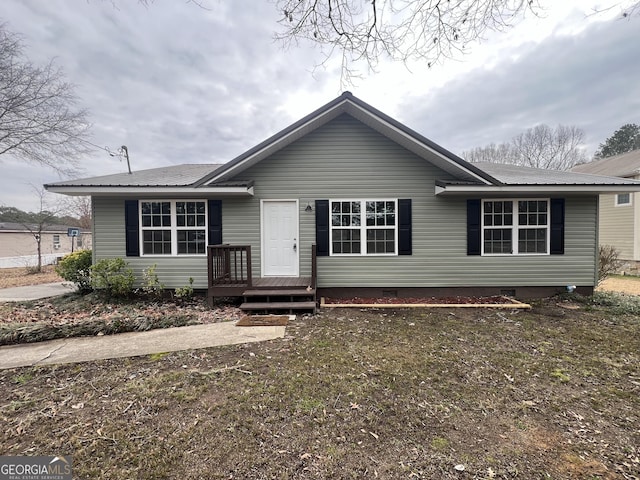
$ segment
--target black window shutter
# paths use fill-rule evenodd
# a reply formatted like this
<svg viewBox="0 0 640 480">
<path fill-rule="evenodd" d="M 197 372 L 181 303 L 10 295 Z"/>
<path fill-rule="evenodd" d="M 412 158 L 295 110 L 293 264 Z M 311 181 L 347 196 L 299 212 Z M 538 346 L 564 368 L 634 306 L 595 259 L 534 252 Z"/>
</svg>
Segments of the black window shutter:
<svg viewBox="0 0 640 480">
<path fill-rule="evenodd" d="M 399 228 L 398 235 L 398 255 L 412 255 L 412 206 L 411 199 L 398 199 L 398 224 Z"/>
<path fill-rule="evenodd" d="M 565 207 L 565 198 L 552 198 L 550 201 L 550 222 L 551 226 L 550 237 L 550 254 L 564 254 Z"/>
<path fill-rule="evenodd" d="M 218 245 L 222 244 L 222 200 L 209 200 L 208 203 L 208 245 Z"/>
<path fill-rule="evenodd" d="M 125 200 L 125 231 L 126 253 L 126 257 L 140 256 L 139 235 L 140 235 L 139 226 L 138 200 Z"/>
<path fill-rule="evenodd" d="M 467 199 L 467 255 L 481 255 L 481 199 Z"/>
<path fill-rule="evenodd" d="M 316 256 L 329 256 L 329 200 L 316 200 L 315 203 L 316 237 Z"/>
</svg>

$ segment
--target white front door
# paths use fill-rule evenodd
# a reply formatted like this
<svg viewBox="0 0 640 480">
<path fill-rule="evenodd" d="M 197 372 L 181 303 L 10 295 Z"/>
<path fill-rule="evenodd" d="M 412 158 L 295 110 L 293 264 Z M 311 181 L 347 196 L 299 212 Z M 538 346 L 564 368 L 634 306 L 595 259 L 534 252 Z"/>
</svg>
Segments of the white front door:
<svg viewBox="0 0 640 480">
<path fill-rule="evenodd" d="M 264 200 L 262 204 L 262 226 L 263 276 L 299 276 L 299 268 L 298 253 L 299 249 L 298 234 L 298 210 L 297 201 L 281 200 L 276 201 Z"/>
</svg>

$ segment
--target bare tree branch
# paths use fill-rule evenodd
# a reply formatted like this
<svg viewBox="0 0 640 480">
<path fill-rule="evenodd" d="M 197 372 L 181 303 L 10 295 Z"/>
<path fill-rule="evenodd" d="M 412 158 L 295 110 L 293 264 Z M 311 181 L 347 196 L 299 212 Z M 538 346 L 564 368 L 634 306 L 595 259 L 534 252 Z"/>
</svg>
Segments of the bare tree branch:
<svg viewBox="0 0 640 480">
<path fill-rule="evenodd" d="M 54 65 L 53 60 L 43 67 L 35 66 L 24 57 L 22 44 L 19 36 L 8 31 L 5 24 L 0 24 L 0 155 L 9 154 L 24 161 L 48 166 L 65 175 L 73 173 L 78 167 L 78 158 L 89 151 L 86 139 L 90 126 L 88 122 L 86 110 L 76 108 L 78 100 L 74 93 L 73 85 L 65 81 L 62 71 Z"/>
<path fill-rule="evenodd" d="M 342 58 L 343 79 L 353 78 L 354 63 L 363 62 L 368 70 L 374 71 L 382 58 L 407 63 L 411 61 L 423 61 L 429 66 L 468 51 L 468 45 L 491 31 L 503 31 L 513 26 L 529 14 L 538 15 L 543 11 L 543 0 L 304 0 L 276 0 L 277 9 L 281 12 L 280 29 L 275 36 L 286 48 L 306 40 L 320 46 L 326 61 L 338 51 Z M 621 17 L 634 16 L 640 9 L 640 2 L 636 0 L 620 0 Z"/>
<path fill-rule="evenodd" d="M 513 138 L 510 142 L 497 145 L 491 144 L 485 147 L 478 147 L 462 153 L 463 158 L 472 162 L 486 162 L 521 165 L 536 168 L 560 170 L 568 170 L 575 165 L 586 161 L 586 151 L 582 146 L 584 139 L 584 131 L 575 126 L 567 126 L 559 125 L 554 128 L 541 124 L 529 129 Z"/>
<path fill-rule="evenodd" d="M 37 262 L 36 272 L 41 272 L 42 268 L 42 237 L 47 227 L 55 224 L 57 220 L 57 216 L 61 209 L 60 207 L 54 207 L 50 204 L 47 192 L 44 188 L 31 185 L 34 194 L 38 197 L 39 205 L 38 211 L 33 214 L 30 222 L 20 222 L 25 228 L 32 235 L 36 242 L 38 263 Z"/>
</svg>

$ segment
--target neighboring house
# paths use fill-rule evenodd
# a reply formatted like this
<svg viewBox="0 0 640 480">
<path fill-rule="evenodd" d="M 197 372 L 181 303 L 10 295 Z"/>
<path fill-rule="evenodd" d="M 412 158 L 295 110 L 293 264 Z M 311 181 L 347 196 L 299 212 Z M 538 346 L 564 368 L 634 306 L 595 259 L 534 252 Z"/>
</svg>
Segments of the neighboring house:
<svg viewBox="0 0 640 480">
<path fill-rule="evenodd" d="M 18 223 L 0 222 L 0 268 L 8 268 L 28 266 L 34 266 L 38 263 L 36 234 L 39 226 Z M 72 237 L 68 237 L 68 228 L 77 228 L 61 225 L 47 225 L 41 233 L 41 252 L 43 265 L 55 263 L 58 258 L 72 252 Z M 78 229 L 79 236 L 73 238 L 73 249 L 92 249 L 92 239 L 91 232 Z"/>
<path fill-rule="evenodd" d="M 637 272 L 640 268 L 640 196 L 632 191 L 617 192 L 600 195 L 599 210 L 599 245 L 612 245 L 620 252 L 620 257 L 623 262 L 623 270 Z M 620 177 L 627 179 L 640 180 L 640 149 L 630 152 L 594 161 L 574 167 L 572 171 L 586 174 L 605 175 Z"/>
<path fill-rule="evenodd" d="M 242 295 L 248 289 L 305 286 L 323 296 L 400 296 L 470 294 L 510 294 L 525 298 L 553 294 L 575 284 L 582 293 L 590 293 L 597 281 L 597 216 L 598 194 L 640 190 L 639 181 L 493 164 L 470 164 L 347 92 L 224 165 L 183 165 L 49 184 L 44 187 L 55 193 L 93 196 L 94 260 L 123 256 L 139 275 L 143 268 L 156 264 L 160 281 L 170 289 L 186 285 L 191 276 L 195 288 L 208 288 L 211 296 Z"/>
</svg>

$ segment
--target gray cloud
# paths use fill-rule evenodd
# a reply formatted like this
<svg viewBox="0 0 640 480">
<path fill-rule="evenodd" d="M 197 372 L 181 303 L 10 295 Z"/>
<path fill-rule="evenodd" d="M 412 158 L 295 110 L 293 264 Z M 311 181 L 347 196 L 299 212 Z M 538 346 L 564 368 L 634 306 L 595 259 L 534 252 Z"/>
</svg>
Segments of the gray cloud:
<svg viewBox="0 0 640 480">
<path fill-rule="evenodd" d="M 411 95 L 404 100 L 407 122 L 433 140 L 456 152 L 490 143 L 506 141 L 515 135 L 539 123 L 576 125 L 584 129 L 587 135 L 587 147 L 590 154 L 623 123 L 640 122 L 640 38 L 639 18 L 594 24 L 576 36 L 553 36 L 535 46 L 529 45 L 522 48 L 516 60 L 504 60 L 490 69 L 479 69 L 451 81 L 444 87 L 425 95 Z"/>
<path fill-rule="evenodd" d="M 94 143 L 115 149 L 127 144 L 134 169 L 181 163 L 217 163 L 229 160 L 296 120 L 282 107 L 293 99 L 313 98 L 305 115 L 336 94 L 340 75 L 335 66 L 310 72 L 323 58 L 313 47 L 302 46 L 284 50 L 272 40 L 278 16 L 271 1 L 209 2 L 210 11 L 185 2 L 156 1 L 145 7 L 138 2 L 99 0 L 72 2 L 65 0 L 32 1 L 3 0 L 2 18 L 12 30 L 24 34 L 30 60 L 40 64 L 54 57 L 91 113 Z M 500 142 L 539 122 L 574 124 L 586 129 L 591 149 L 624 123 L 638 122 L 640 94 L 640 50 L 639 19 L 593 25 L 575 37 L 552 36 L 540 44 L 522 46 L 515 59 L 503 59 L 491 69 L 481 69 L 450 80 L 445 87 L 424 93 L 399 91 L 394 84 L 379 90 L 380 100 L 395 99 L 400 120 L 454 152 L 492 142 Z M 56 174 L 36 166 L 1 160 L 0 203 L 34 209 L 22 190 L 13 187 L 31 177 L 38 183 L 57 181 Z M 84 159 L 85 175 L 99 175 L 127 170 L 125 164 L 99 150 Z M 375 98 L 363 98 L 379 108 Z M 370 80 L 361 81 L 363 91 Z"/>
</svg>

